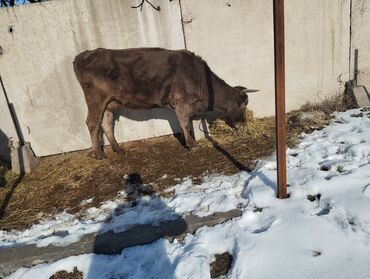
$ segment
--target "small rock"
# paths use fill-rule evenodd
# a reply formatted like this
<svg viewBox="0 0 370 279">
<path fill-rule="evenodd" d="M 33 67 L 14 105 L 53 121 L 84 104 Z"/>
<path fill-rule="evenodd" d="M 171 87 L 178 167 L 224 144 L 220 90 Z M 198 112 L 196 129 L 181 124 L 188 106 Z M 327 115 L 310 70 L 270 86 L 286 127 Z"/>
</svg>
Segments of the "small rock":
<svg viewBox="0 0 370 279">
<path fill-rule="evenodd" d="M 348 223 L 352 226 L 354 226 L 356 223 L 354 218 L 350 218 L 349 220 L 348 218 Z"/>
<path fill-rule="evenodd" d="M 322 171 L 328 171 L 332 168 L 330 166 L 326 165 L 322 165 L 320 169 Z"/>
<path fill-rule="evenodd" d="M 307 195 L 307 199 L 312 202 L 317 201 L 315 200 L 319 201 L 321 197 L 321 194 L 319 193 L 315 195 Z"/>
<path fill-rule="evenodd" d="M 262 212 L 263 210 L 264 209 L 256 206 L 254 206 L 253 211 L 254 212 Z"/>
<path fill-rule="evenodd" d="M 363 117 L 364 114 L 362 113 L 358 113 L 356 114 L 352 114 L 349 116 L 354 117 Z"/>
<path fill-rule="evenodd" d="M 312 251 L 312 255 L 313 257 L 317 257 L 321 255 L 323 253 L 320 251 Z"/>
<path fill-rule="evenodd" d="M 198 185 L 202 184 L 202 179 L 201 178 L 193 177 L 192 176 L 192 181 L 193 185 Z"/>
<path fill-rule="evenodd" d="M 64 270 L 56 272 L 56 273 L 49 277 L 51 278 L 48 279 L 83 279 L 83 272 L 80 271 L 76 268 L 78 267 L 74 267 L 73 272 L 68 272 Z"/>
<path fill-rule="evenodd" d="M 215 255 L 215 259 L 210 265 L 210 270 L 211 278 L 217 278 L 221 276 L 226 275 L 229 271 L 231 267 L 233 260 L 233 258 L 231 254 L 227 252 L 223 252 L 225 253 Z"/>
</svg>

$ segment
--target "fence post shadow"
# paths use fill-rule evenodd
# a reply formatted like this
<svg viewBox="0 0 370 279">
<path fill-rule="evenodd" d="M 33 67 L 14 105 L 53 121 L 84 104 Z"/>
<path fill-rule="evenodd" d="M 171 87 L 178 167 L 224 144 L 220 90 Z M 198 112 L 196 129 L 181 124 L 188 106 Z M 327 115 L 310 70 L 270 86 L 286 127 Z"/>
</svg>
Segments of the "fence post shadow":
<svg viewBox="0 0 370 279">
<path fill-rule="evenodd" d="M 277 183 L 272 180 L 261 171 L 257 169 L 257 170 L 252 171 L 250 177 L 246 180 L 244 184 L 244 188 L 242 192 L 242 197 L 244 198 L 248 198 L 251 194 L 252 191 L 250 187 L 248 187 L 251 181 L 252 181 L 256 178 L 260 179 L 264 185 L 270 188 L 275 192 L 273 193 L 277 193 Z"/>
<path fill-rule="evenodd" d="M 12 184 L 12 185 L 1 204 L 0 211 L 0 221 L 4 217 L 6 210 L 17 187 L 20 183 L 22 180 L 24 176 L 24 173 L 22 173 Z M 7 183 L 6 180 L 5 183 Z M 0 175 L 1 176 L 1 173 Z M 0 178 L 1 180 L 1 177 Z"/>
<path fill-rule="evenodd" d="M 245 185 L 246 186 L 255 178 L 257 177 L 262 181 L 275 192 L 277 191 L 277 185 L 268 177 L 260 171 L 246 166 L 240 162 L 235 158 L 224 148 L 214 139 L 213 139 L 208 130 L 207 127 L 206 119 L 203 117 L 201 120 L 202 130 L 205 134 L 205 138 L 210 142 L 211 142 L 212 146 L 223 155 L 236 167 L 241 171 L 245 171 L 251 173 L 251 175 L 246 182 Z"/>
<path fill-rule="evenodd" d="M 236 167 L 241 171 L 245 171 L 249 172 L 253 170 L 251 168 L 246 166 L 240 162 L 233 156 L 215 140 L 210 134 L 207 127 L 206 121 L 205 117 L 201 119 L 202 128 L 202 132 L 204 132 L 205 138 L 212 144 L 213 148 L 214 148 L 224 156 Z"/>
</svg>

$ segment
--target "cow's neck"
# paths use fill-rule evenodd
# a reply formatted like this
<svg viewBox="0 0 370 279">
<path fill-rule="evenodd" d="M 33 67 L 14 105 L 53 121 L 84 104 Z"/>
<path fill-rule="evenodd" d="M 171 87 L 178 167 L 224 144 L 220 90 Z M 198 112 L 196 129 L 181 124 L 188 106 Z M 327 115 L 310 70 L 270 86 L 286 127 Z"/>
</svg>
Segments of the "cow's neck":
<svg viewBox="0 0 370 279">
<path fill-rule="evenodd" d="M 229 102 L 230 102 L 233 95 L 233 88 L 215 74 L 211 72 L 210 78 L 207 78 L 208 82 L 209 96 L 209 101 L 208 110 L 217 112 L 223 115 L 227 115 L 229 112 Z"/>
</svg>

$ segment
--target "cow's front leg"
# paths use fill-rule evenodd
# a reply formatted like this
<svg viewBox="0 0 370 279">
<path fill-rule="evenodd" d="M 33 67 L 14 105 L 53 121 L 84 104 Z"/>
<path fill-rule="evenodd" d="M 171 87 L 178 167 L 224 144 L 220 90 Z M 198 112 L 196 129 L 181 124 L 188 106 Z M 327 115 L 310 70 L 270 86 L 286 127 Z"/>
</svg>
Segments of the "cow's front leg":
<svg viewBox="0 0 370 279">
<path fill-rule="evenodd" d="M 186 147 L 190 149 L 191 148 L 195 146 L 195 141 L 192 137 L 190 131 L 190 116 L 187 109 L 185 107 L 181 106 L 175 109 L 176 114 L 180 124 L 180 126 L 182 130 L 185 142 Z"/>
<path fill-rule="evenodd" d="M 93 113 L 89 112 L 87 117 L 86 122 L 90 135 L 92 143 L 92 148 L 94 155 L 97 159 L 103 159 L 104 155 L 102 147 L 100 144 L 99 137 L 100 124 L 99 117 L 97 116 Z"/>
</svg>

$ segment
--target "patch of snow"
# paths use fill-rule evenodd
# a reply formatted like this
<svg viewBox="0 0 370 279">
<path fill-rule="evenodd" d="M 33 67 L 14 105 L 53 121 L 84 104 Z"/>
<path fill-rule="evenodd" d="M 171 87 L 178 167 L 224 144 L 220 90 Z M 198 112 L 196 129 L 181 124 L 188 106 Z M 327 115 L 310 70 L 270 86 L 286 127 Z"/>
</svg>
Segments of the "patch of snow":
<svg viewBox="0 0 370 279">
<path fill-rule="evenodd" d="M 203 216 L 216 211 L 224 211 L 238 207 L 243 211 L 242 216 L 216 226 L 200 228 L 194 235 L 188 234 L 182 243 L 162 239 L 151 244 L 125 249 L 119 256 L 109 256 L 89 254 L 66 258 L 51 264 L 41 264 L 29 269 L 22 268 L 8 278 L 48 278 L 58 270 L 72 271 L 74 266 L 83 271 L 86 278 L 210 278 L 209 265 L 215 255 L 228 251 L 234 258 L 231 270 L 224 278 L 247 278 L 262 279 L 266 278 L 303 279 L 319 278 L 323 279 L 342 278 L 370 279 L 370 120 L 367 116 L 357 117 L 359 110 L 353 110 L 336 114 L 330 126 L 303 137 L 302 141 L 296 148 L 288 150 L 287 171 L 290 199 L 280 200 L 275 197 L 276 187 L 276 163 L 273 159 L 260 162 L 257 169 L 249 174 L 244 172 L 229 176 L 206 176 L 202 185 L 193 185 L 190 178 L 173 187 L 175 194 L 171 199 L 152 197 L 140 200 L 135 208 L 125 208 L 115 216 L 114 211 L 119 206 L 117 201 L 109 203 L 88 213 L 91 220 L 80 221 L 63 213 L 57 218 L 62 225 L 60 230 L 69 232 L 64 238 L 81 235 L 73 230 L 74 226 L 84 230 L 124 229 L 132 225 L 133 219 L 137 223 L 157 222 L 165 218 L 191 213 Z M 36 226 L 27 232 L 15 232 L 0 236 L 2 246 L 30 242 L 40 243 L 41 239 L 35 237 Z M 46 232 L 54 227 L 54 220 L 44 222 Z M 316 199 L 307 200 L 307 195 L 317 195 Z M 108 224 L 105 218 L 112 216 Z M 46 233 L 40 227 L 38 233 Z M 49 243 L 56 242 L 52 238 Z"/>
<path fill-rule="evenodd" d="M 171 220 L 187 214 L 195 214 L 201 216 L 209 215 L 217 211 L 227 211 L 234 208 L 248 205 L 248 199 L 241 198 L 241 193 L 244 187 L 245 181 L 249 175 L 246 173 L 240 173 L 232 176 L 222 176 L 218 175 L 207 177 L 205 181 L 202 185 L 193 185 L 192 181 L 189 177 L 181 183 L 174 187 L 175 191 L 174 197 L 170 198 L 163 198 L 155 195 L 149 196 L 144 196 L 137 199 L 134 204 L 126 201 L 126 193 L 123 189 L 116 200 L 103 203 L 99 208 L 94 207 L 87 209 L 85 213 L 81 216 L 69 214 L 65 212 L 56 215 L 52 218 L 46 219 L 24 231 L 0 231 L 0 248 L 9 247 L 16 245 L 35 244 L 40 247 L 44 247 L 51 244 L 60 246 L 64 246 L 77 241 L 85 234 L 94 233 L 102 233 L 111 230 L 117 232 L 121 232 L 129 229 L 138 224 L 158 224 L 162 221 Z M 89 201 L 83 201 L 84 204 Z"/>
</svg>

